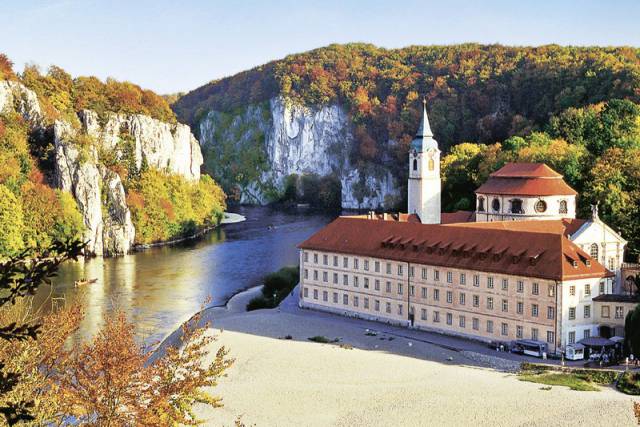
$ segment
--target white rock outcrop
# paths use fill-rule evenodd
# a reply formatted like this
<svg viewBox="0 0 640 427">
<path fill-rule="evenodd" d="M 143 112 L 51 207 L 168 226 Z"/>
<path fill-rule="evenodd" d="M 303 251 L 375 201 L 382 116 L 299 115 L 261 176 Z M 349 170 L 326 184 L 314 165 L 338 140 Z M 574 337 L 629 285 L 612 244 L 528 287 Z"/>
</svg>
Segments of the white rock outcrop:
<svg viewBox="0 0 640 427">
<path fill-rule="evenodd" d="M 43 122 L 43 117 L 38 99 L 36 93 L 26 87 L 19 82 L 3 80 L 0 83 L 0 112 L 12 110 L 17 112 L 35 128 L 42 126 Z"/>
<path fill-rule="evenodd" d="M 342 186 L 342 207 L 355 209 L 360 208 L 376 208 L 384 205 L 385 197 L 398 195 L 392 176 L 384 172 L 380 177 L 367 175 L 363 180 L 368 194 L 362 194 L 356 190 L 362 173 L 348 161 L 354 140 L 349 117 L 342 107 L 335 104 L 316 109 L 291 104 L 279 96 L 270 100 L 266 111 L 259 106 L 251 105 L 247 107 L 230 121 L 222 120 L 223 115 L 216 111 L 210 111 L 199 124 L 200 141 L 204 150 L 216 145 L 230 141 L 241 146 L 244 141 L 254 138 L 257 131 L 264 135 L 264 149 L 268 158 L 269 170 L 264 173 L 258 182 L 253 182 L 242 189 L 241 202 L 256 203 L 266 203 L 267 199 L 261 188 L 263 183 L 271 183 L 281 190 L 286 176 L 292 174 L 309 174 L 313 173 L 323 176 L 333 174 L 340 179 Z"/>
</svg>

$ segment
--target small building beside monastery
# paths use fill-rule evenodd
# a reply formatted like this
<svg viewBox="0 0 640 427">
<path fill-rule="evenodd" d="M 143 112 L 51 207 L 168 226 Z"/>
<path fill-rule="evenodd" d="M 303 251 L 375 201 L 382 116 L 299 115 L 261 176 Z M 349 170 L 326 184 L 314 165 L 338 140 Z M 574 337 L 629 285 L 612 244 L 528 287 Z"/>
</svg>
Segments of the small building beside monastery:
<svg viewBox="0 0 640 427">
<path fill-rule="evenodd" d="M 474 212 L 441 213 L 440 151 L 431 131 L 425 107 L 421 124 L 409 153 L 408 214 L 374 214 L 340 217 L 300 244 L 300 306 L 351 316 L 489 341 L 527 339 L 546 343 L 550 352 L 557 352 L 582 339 L 597 336 L 622 336 L 626 313 L 635 307 L 635 302 L 623 296 L 621 270 L 626 240 L 599 219 L 596 206 L 589 219 L 576 219 L 576 192 L 564 181 L 562 176 L 544 164 L 511 163 L 491 174 L 486 183 L 476 190 L 476 208 Z"/>
</svg>

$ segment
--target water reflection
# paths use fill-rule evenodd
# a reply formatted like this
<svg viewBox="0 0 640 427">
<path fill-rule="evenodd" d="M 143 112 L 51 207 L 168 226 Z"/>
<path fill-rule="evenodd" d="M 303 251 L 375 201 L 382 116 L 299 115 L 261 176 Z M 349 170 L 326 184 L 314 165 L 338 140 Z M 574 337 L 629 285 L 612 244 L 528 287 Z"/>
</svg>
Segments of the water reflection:
<svg viewBox="0 0 640 427">
<path fill-rule="evenodd" d="M 240 208 L 238 212 L 248 217 L 244 223 L 228 225 L 212 232 L 202 239 L 177 246 L 156 248 L 143 252 L 115 259 L 96 259 L 64 265 L 52 288 L 42 287 L 37 295 L 42 302 L 51 291 L 52 296 L 65 298 L 67 302 L 78 301 L 83 305 L 86 315 L 77 338 L 81 340 L 96 333 L 103 321 L 105 314 L 117 307 L 126 312 L 136 327 L 136 331 L 148 344 L 159 340 L 193 314 L 207 297 L 211 297 L 214 304 L 223 303 L 231 295 L 239 290 L 258 284 L 265 273 L 299 262 L 296 245 L 332 219 L 326 216 L 272 211 L 266 207 Z M 96 283 L 75 288 L 73 282 L 79 278 L 98 279 Z"/>
</svg>

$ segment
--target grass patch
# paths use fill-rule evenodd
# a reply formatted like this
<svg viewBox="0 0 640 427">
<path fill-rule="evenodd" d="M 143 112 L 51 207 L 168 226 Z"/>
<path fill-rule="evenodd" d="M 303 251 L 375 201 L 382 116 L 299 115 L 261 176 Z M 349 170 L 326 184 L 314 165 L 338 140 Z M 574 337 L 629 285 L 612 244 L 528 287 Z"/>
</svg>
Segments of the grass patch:
<svg viewBox="0 0 640 427">
<path fill-rule="evenodd" d="M 325 336 L 315 336 L 307 338 L 310 341 L 320 343 L 336 343 L 340 341 L 340 339 L 336 338 L 332 340 L 328 338 Z"/>
<path fill-rule="evenodd" d="M 582 374 L 555 372 L 546 372 L 537 374 L 533 373 L 525 373 L 518 376 L 518 380 L 553 386 L 564 386 L 568 387 L 572 390 L 581 391 L 600 391 L 596 384 L 590 381 L 588 377 Z"/>
<path fill-rule="evenodd" d="M 282 268 L 276 272 L 266 275 L 264 279 L 264 285 L 262 289 L 262 294 L 250 300 L 246 308 L 249 311 L 268 308 L 268 309 L 277 307 L 287 296 L 294 288 L 297 284 L 299 280 L 299 267 L 295 266 L 289 266 Z"/>
</svg>

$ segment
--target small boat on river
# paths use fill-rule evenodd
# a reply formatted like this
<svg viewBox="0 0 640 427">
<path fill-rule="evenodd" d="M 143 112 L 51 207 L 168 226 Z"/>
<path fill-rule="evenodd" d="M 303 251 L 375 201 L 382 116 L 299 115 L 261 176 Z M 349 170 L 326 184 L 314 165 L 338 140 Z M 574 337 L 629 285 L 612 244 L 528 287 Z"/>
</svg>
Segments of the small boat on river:
<svg viewBox="0 0 640 427">
<path fill-rule="evenodd" d="M 74 285 L 75 287 L 84 286 L 84 285 L 96 283 L 98 279 L 96 278 L 92 279 L 88 279 L 82 278 L 83 279 L 76 280 L 74 281 Z"/>
</svg>

